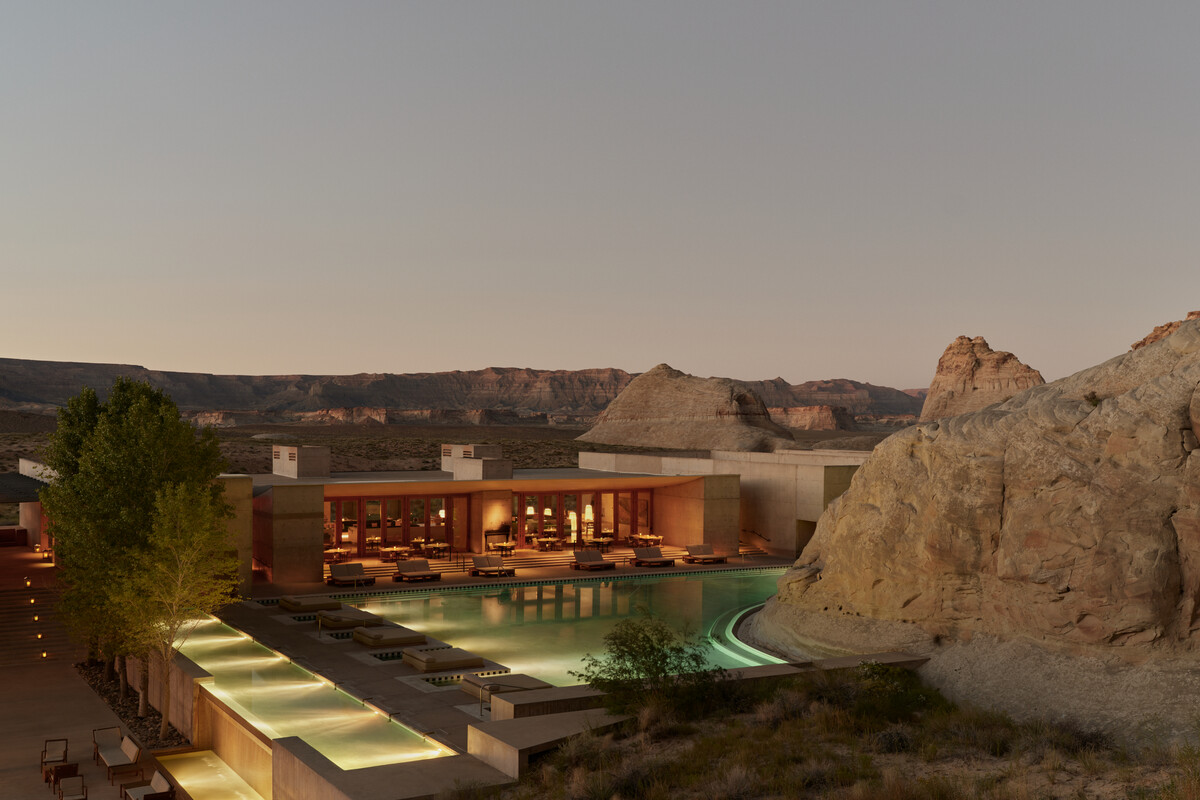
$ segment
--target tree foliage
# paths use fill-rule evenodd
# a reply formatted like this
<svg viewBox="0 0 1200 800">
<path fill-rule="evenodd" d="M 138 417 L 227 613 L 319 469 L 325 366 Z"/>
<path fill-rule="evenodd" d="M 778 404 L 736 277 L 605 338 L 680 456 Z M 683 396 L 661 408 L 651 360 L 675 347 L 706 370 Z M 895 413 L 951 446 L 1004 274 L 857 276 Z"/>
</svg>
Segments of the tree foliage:
<svg viewBox="0 0 1200 800">
<path fill-rule="evenodd" d="M 165 393 L 145 383 L 119 377 L 102 403 L 94 389 L 85 389 L 60 411 L 57 428 L 45 452 L 45 462 L 56 474 L 40 494 L 62 573 L 64 617 L 77 637 L 87 640 L 94 653 L 109 656 L 135 654 L 141 645 L 127 607 L 113 601 L 111 586 L 131 573 L 135 562 L 150 549 L 158 496 L 167 487 L 185 484 L 201 487 L 220 508 L 222 488 L 215 480 L 225 465 L 212 430 L 199 431 L 181 418 L 177 406 Z"/>
<path fill-rule="evenodd" d="M 236 556 L 230 549 L 225 521 L 229 514 L 226 503 L 213 497 L 207 486 L 191 483 L 166 486 L 157 493 L 153 525 L 146 547 L 130 558 L 130 571 L 110 588 L 110 601 L 122 610 L 135 651 L 151 654 L 157 659 L 165 675 L 174 651 L 186 638 L 189 623 L 215 611 L 234 597 L 238 584 L 238 564 Z M 171 699 L 169 681 L 164 680 L 160 711 L 162 715 L 161 737 L 166 738 Z"/>
<path fill-rule="evenodd" d="M 600 656 L 585 654 L 582 659 L 583 668 L 570 674 L 606 693 L 611 707 L 620 710 L 655 703 L 669 704 L 684 712 L 710 694 L 719 679 L 724 677 L 724 670 L 709 667 L 707 639 L 694 636 L 687 630 L 677 631 L 640 607 L 638 616 L 620 620 L 604 638 L 605 652 Z"/>
</svg>

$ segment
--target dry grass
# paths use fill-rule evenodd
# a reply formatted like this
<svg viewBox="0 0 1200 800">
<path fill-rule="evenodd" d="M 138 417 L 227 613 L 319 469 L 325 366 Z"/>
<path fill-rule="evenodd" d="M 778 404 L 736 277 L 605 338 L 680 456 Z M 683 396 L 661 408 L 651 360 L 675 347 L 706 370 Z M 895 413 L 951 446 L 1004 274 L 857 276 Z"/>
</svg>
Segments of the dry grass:
<svg viewBox="0 0 1200 800">
<path fill-rule="evenodd" d="M 641 711 L 625 731 L 603 738 L 582 736 L 547 758 L 519 785 L 501 794 L 511 800 L 618 798 L 625 800 L 739 798 L 796 798 L 930 800 L 1080 798 L 1154 800 L 1200 800 L 1200 751 L 1176 751 L 1164 767 L 1159 756 L 1145 763 L 1089 733 L 1051 724 L 1021 725 L 998 713 L 956 708 L 912 685 L 893 689 L 925 699 L 925 707 L 913 710 L 895 697 L 873 708 L 862 700 L 878 688 L 849 672 L 804 683 L 782 684 L 748 710 L 735 713 L 719 708 L 687 730 L 661 735 L 674 726 L 670 713 L 658 707 Z"/>
</svg>

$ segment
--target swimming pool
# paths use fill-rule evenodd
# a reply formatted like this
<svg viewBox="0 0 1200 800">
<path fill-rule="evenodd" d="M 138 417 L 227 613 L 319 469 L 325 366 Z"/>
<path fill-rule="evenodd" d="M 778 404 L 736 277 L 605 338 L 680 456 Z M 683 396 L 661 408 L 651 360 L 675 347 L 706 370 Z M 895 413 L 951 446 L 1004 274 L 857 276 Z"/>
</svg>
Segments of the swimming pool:
<svg viewBox="0 0 1200 800">
<path fill-rule="evenodd" d="M 452 755 L 452 751 L 379 713 L 333 685 L 216 619 L 199 622 L 178 649 L 181 653 L 213 676 L 210 691 L 270 739 L 297 735 L 344 770 Z"/>
<path fill-rule="evenodd" d="M 504 586 L 410 592 L 398 597 L 367 600 L 356 605 L 391 620 L 510 667 L 513 672 L 527 673 L 560 686 L 580 682 L 569 671 L 580 669 L 583 653 L 603 654 L 604 636 L 620 619 L 636 616 L 640 607 L 676 628 L 686 628 L 712 638 L 709 654 L 710 664 L 730 669 L 783 662 L 734 639 L 730 627 L 743 612 L 764 602 L 777 591 L 776 584 L 786 567 L 765 569 L 584 579 L 519 586 Z"/>
</svg>

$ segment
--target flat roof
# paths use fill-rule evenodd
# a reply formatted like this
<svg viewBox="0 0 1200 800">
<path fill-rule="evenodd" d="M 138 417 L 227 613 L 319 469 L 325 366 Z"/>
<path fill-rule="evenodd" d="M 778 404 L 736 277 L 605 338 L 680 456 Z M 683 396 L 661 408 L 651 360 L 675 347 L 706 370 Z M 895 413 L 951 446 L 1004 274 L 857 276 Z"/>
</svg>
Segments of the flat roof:
<svg viewBox="0 0 1200 800">
<path fill-rule="evenodd" d="M 15 472 L 2 472 L 0 476 L 0 503 L 15 503 L 38 502 L 38 490 L 45 485 L 42 481 Z"/>
<path fill-rule="evenodd" d="M 309 477 L 293 478 L 272 473 L 251 475 L 255 495 L 275 486 L 322 486 L 331 489 L 387 484 L 405 484 L 414 489 L 443 491 L 453 493 L 468 491 L 518 489 L 531 484 L 551 484 L 544 487 L 548 489 L 561 488 L 567 489 L 601 485 L 614 487 L 639 486 L 647 487 L 673 485 L 709 476 L 704 474 L 688 475 L 663 475 L 571 468 L 513 470 L 513 478 L 474 480 L 455 480 L 452 472 L 437 470 L 358 472 L 335 472 L 326 477 Z"/>
</svg>

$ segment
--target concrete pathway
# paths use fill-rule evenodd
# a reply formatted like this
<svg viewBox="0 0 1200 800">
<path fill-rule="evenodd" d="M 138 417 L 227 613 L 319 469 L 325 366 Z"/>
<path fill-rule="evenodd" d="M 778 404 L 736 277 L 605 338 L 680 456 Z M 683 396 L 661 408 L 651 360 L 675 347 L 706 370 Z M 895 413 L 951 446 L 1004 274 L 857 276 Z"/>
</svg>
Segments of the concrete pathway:
<svg viewBox="0 0 1200 800">
<path fill-rule="evenodd" d="M 26 547 L 4 547 L 0 549 L 0 628 L 5 635 L 0 661 L 0 796 L 13 800 L 46 800 L 53 797 L 40 774 L 40 755 L 45 739 L 68 738 L 68 759 L 79 764 L 79 774 L 84 776 L 90 799 L 113 800 L 119 797 L 119 787 L 109 785 L 104 768 L 92 762 L 92 729 L 120 724 L 117 717 L 76 672 L 73 664 L 84 655 L 69 642 L 53 610 L 55 569 Z"/>
</svg>

